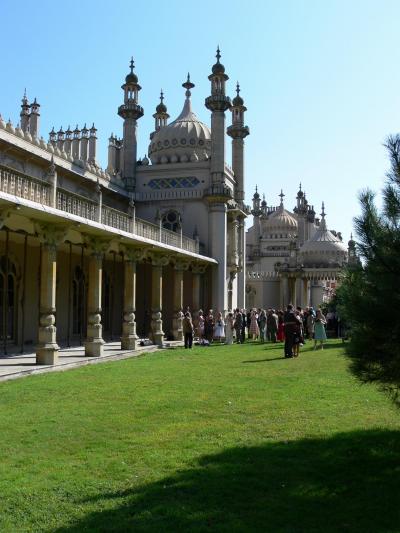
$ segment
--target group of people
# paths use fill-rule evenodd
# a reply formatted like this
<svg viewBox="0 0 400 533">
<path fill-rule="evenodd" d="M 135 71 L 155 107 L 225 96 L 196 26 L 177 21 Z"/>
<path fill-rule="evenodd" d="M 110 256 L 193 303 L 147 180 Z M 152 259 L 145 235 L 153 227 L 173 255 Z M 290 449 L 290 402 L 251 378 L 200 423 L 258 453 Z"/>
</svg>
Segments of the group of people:
<svg viewBox="0 0 400 533">
<path fill-rule="evenodd" d="M 271 309 L 252 309 L 248 311 L 237 309 L 233 312 L 229 312 L 225 318 L 220 311 L 215 316 L 212 309 L 207 314 L 200 310 L 194 320 L 191 315 L 190 310 L 186 309 L 183 321 L 183 331 L 185 342 L 185 348 L 192 348 L 194 335 L 198 338 L 200 344 L 210 344 L 214 341 L 226 343 L 224 344 L 244 343 L 246 339 L 258 340 L 262 342 L 270 341 L 274 343 L 279 342 L 284 342 L 284 349 L 285 357 L 298 357 L 300 346 L 306 342 L 306 338 L 314 341 L 314 350 L 318 345 L 323 350 L 323 344 L 327 337 L 325 329 L 327 321 L 320 308 L 315 311 L 311 306 L 304 309 L 289 304 L 285 311 Z"/>
</svg>

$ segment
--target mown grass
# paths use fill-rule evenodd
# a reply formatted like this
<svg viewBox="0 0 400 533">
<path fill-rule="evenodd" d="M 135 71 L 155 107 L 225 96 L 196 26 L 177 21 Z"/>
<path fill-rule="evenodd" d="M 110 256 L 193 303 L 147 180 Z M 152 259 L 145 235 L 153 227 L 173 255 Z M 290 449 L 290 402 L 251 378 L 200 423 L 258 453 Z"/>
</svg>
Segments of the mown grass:
<svg viewBox="0 0 400 533">
<path fill-rule="evenodd" d="M 324 351 L 313 352 L 307 344 L 298 359 L 283 360 L 281 345 L 260 345 L 253 343 L 237 346 L 171 350 L 133 359 L 87 367 L 67 372 L 37 376 L 0 384 L 0 532 L 4 532 L 171 531 L 325 531 L 400 532 L 400 413 L 373 385 L 361 385 L 350 375 L 342 346 L 332 341 Z"/>
</svg>

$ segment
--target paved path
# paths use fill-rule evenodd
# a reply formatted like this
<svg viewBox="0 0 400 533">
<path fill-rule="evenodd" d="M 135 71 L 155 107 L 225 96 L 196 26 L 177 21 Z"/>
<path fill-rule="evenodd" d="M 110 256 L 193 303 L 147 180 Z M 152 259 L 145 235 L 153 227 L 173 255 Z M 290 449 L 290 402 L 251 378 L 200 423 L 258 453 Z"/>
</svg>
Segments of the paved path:
<svg viewBox="0 0 400 533">
<path fill-rule="evenodd" d="M 104 344 L 104 355 L 101 357 L 84 357 L 84 346 L 62 349 L 59 353 L 59 362 L 55 365 L 36 365 L 35 353 L 30 353 L 19 355 L 0 356 L 0 381 L 14 379 L 34 374 L 49 372 L 66 370 L 89 364 L 94 364 L 133 357 L 146 353 L 153 352 L 159 350 L 158 346 L 153 345 L 141 347 L 134 351 L 122 351 L 120 342 L 112 342 Z M 181 342 L 166 342 L 165 347 L 182 346 Z"/>
</svg>

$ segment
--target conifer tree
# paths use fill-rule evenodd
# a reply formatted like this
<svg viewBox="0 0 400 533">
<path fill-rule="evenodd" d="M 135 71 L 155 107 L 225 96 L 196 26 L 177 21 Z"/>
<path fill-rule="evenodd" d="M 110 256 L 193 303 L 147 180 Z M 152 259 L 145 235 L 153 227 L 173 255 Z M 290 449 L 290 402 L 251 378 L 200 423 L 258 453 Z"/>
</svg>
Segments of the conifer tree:
<svg viewBox="0 0 400 533">
<path fill-rule="evenodd" d="M 388 137 L 385 145 L 389 155 L 391 165 L 382 194 L 382 207 L 378 209 L 373 191 L 367 189 L 360 194 L 361 214 L 355 221 L 358 251 L 361 259 L 360 263 L 349 268 L 338 292 L 338 304 L 344 318 L 351 327 L 351 339 L 349 347 L 349 354 L 352 359 L 352 369 L 361 380 L 369 382 L 374 381 L 391 394 L 400 405 L 400 135 Z"/>
</svg>

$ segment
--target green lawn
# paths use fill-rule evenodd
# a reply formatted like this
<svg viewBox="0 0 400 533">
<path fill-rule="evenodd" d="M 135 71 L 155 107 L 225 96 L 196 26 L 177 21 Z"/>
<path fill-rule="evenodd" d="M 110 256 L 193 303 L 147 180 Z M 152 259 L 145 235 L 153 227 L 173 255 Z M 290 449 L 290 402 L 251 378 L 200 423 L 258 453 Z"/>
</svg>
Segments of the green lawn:
<svg viewBox="0 0 400 533">
<path fill-rule="evenodd" d="M 219 531 L 306 532 L 321 531 L 400 532 L 400 412 L 372 385 L 361 385 L 350 375 L 341 344 L 331 341 L 325 350 L 314 352 L 307 343 L 298 359 L 283 360 L 281 346 L 252 344 L 162 351 L 143 357 L 0 383 L 0 532 L 6 532 L 163 531 Z"/>
</svg>

